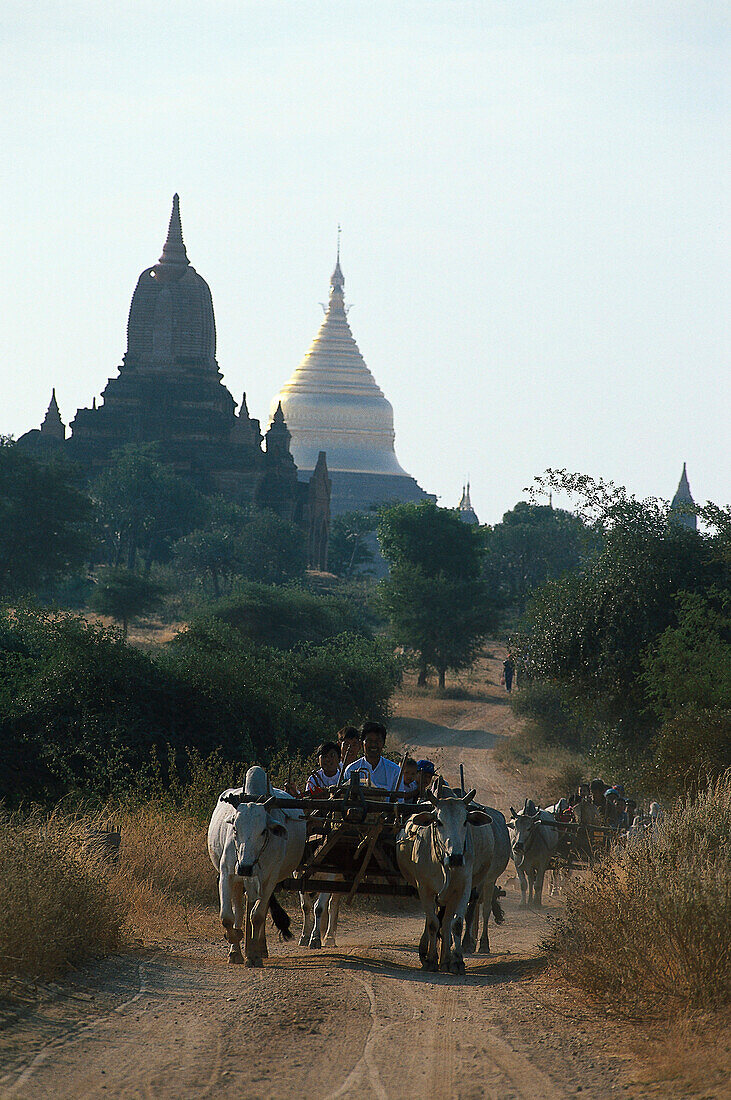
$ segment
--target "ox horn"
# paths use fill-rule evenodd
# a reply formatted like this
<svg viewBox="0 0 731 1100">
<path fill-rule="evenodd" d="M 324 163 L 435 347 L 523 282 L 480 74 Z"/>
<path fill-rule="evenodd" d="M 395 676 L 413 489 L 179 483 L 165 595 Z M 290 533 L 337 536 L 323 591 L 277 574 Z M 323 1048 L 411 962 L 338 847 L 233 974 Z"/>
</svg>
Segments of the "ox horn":
<svg viewBox="0 0 731 1100">
<path fill-rule="evenodd" d="M 467 805 L 472 802 L 476 794 L 476 789 L 471 789 L 461 800 Z"/>
<path fill-rule="evenodd" d="M 514 808 L 511 805 L 510 810 L 512 818 L 516 818 L 518 816 Z"/>
<path fill-rule="evenodd" d="M 427 789 L 424 793 L 424 799 L 429 801 L 433 804 L 436 804 L 438 802 L 438 798 L 435 794 L 431 789 Z"/>
</svg>

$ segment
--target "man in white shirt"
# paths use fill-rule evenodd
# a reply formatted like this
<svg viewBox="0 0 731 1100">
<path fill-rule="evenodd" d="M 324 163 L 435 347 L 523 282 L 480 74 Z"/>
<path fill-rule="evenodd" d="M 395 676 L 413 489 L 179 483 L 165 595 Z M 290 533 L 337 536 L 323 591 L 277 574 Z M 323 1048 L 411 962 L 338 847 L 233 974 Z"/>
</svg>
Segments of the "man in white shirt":
<svg viewBox="0 0 731 1100">
<path fill-rule="evenodd" d="M 345 771 L 346 781 L 356 771 L 364 773 L 369 777 L 371 785 L 390 791 L 405 789 L 402 780 L 399 785 L 400 766 L 382 755 L 386 737 L 386 728 L 379 723 L 368 721 L 363 724 L 361 731 L 364 745 L 365 755 L 348 766 Z"/>
</svg>

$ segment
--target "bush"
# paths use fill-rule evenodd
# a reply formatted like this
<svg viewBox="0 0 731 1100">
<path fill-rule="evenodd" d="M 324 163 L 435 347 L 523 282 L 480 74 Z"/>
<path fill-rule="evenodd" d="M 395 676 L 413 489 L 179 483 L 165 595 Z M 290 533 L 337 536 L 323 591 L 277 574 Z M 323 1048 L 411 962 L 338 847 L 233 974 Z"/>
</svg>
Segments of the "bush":
<svg viewBox="0 0 731 1100">
<path fill-rule="evenodd" d="M 51 978 L 88 957 L 112 951 L 119 945 L 124 917 L 124 905 L 110 888 L 107 876 L 100 870 L 98 858 L 85 851 L 80 823 L 65 821 L 58 815 L 47 819 L 33 818 L 23 823 L 5 817 L 0 824 L 0 974 L 36 978 Z"/>
<path fill-rule="evenodd" d="M 320 644 L 336 635 L 344 633 L 370 634 L 364 618 L 353 604 L 331 595 L 316 595 L 301 588 L 286 588 L 250 582 L 241 584 L 233 595 L 212 605 L 207 614 L 232 627 L 250 641 L 284 650 L 290 649 L 300 643 Z"/>
<path fill-rule="evenodd" d="M 714 777 L 722 773 L 731 759 L 731 710 L 718 707 L 705 709 L 687 705 L 676 715 L 665 720 L 652 743 L 653 754 L 652 769 L 667 789 L 675 794 L 694 788 L 705 778 Z"/>
<path fill-rule="evenodd" d="M 731 1000 L 731 770 L 693 798 L 688 797 L 643 837 L 634 837 L 585 878 L 573 882 L 568 893 L 565 912 L 547 946 L 551 957 L 567 978 L 609 1002 L 618 1013 L 645 1014 L 650 1010 L 667 1016 L 681 1007 L 718 1007 Z"/>
</svg>

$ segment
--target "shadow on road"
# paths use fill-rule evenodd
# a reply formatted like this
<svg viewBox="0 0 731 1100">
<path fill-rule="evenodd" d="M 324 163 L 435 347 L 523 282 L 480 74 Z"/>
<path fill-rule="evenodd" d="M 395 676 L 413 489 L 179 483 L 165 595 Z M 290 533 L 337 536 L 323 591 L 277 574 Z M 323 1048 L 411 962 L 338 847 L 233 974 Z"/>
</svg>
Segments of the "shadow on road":
<svg viewBox="0 0 731 1100">
<path fill-rule="evenodd" d="M 421 969 L 416 949 L 404 948 L 402 952 L 410 958 L 403 962 L 390 958 L 352 952 L 343 955 L 324 953 L 315 958 L 306 956 L 293 958 L 271 960 L 266 967 L 270 969 L 298 971 L 329 968 L 365 972 L 383 977 L 422 984 L 473 986 L 504 984 L 533 975 L 544 969 L 546 963 L 543 957 L 503 954 L 495 954 L 488 960 L 477 962 L 467 958 L 467 973 L 462 976 L 428 972 Z"/>
<path fill-rule="evenodd" d="M 507 737 L 484 730 L 470 730 L 454 729 L 423 720 L 407 717 L 395 717 L 391 723 L 391 729 L 403 742 L 413 742 L 423 746 L 443 747 L 447 744 L 451 747 L 471 749 L 491 749 L 501 742 L 505 741 Z"/>
</svg>

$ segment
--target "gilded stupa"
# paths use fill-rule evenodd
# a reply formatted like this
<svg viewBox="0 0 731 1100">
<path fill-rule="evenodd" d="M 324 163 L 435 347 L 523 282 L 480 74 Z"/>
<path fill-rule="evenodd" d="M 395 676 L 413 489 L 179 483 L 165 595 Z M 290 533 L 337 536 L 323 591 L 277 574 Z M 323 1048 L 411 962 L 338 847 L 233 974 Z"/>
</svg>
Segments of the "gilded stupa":
<svg viewBox="0 0 731 1100">
<path fill-rule="evenodd" d="M 338 248 L 337 260 L 330 282 L 330 296 L 324 319 L 310 348 L 290 379 L 273 399 L 270 414 L 272 418 L 280 405 L 291 436 L 291 450 L 299 470 L 309 471 L 315 468 L 319 452 L 326 452 L 328 472 L 332 480 L 331 508 L 334 514 L 355 510 L 390 501 L 417 502 L 430 498 L 399 464 L 394 448 L 395 438 L 392 406 L 379 387 L 366 364 L 350 329 L 344 299 L 344 281 Z"/>
</svg>

